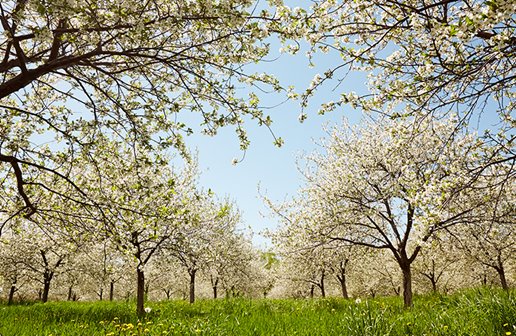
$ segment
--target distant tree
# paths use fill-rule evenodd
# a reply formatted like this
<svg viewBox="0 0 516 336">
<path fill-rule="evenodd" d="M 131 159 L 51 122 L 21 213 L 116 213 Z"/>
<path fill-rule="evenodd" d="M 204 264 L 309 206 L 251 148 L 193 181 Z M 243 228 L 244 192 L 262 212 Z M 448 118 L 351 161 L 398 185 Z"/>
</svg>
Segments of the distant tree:
<svg viewBox="0 0 516 336">
<path fill-rule="evenodd" d="M 218 247 L 228 240 L 231 240 L 235 234 L 234 229 L 240 218 L 238 211 L 231 203 L 219 203 L 212 199 L 212 196 L 199 193 L 197 198 L 192 205 L 192 216 L 189 217 L 191 230 L 186 234 L 181 235 L 181 238 L 165 246 L 166 251 L 172 258 L 176 258 L 181 266 L 187 271 L 189 278 L 189 303 L 195 302 L 195 287 L 198 274 L 203 271 L 207 273 L 211 265 L 213 267 L 214 258 L 227 258 Z M 213 283 L 214 291 L 216 291 L 217 284 Z M 221 255 L 215 255 L 216 251 L 220 251 Z"/>
<path fill-rule="evenodd" d="M 133 267 L 136 277 L 137 311 L 139 315 L 144 315 L 145 285 L 145 269 L 165 245 L 175 242 L 191 232 L 195 226 L 192 218 L 197 216 L 196 199 L 198 198 L 196 161 L 192 160 L 180 170 L 168 164 L 168 160 L 155 153 L 152 155 L 133 147 L 123 145 L 113 142 L 107 142 L 102 151 L 98 149 L 98 156 L 104 156 L 99 163 L 99 169 L 104 172 L 102 176 L 97 175 L 95 169 L 87 169 L 80 180 L 81 186 L 101 204 L 107 205 L 98 209 L 105 221 L 94 221 L 93 226 L 99 235 L 110 242 L 114 247 L 134 261 Z M 130 160 L 135 156 L 138 160 Z"/>
<path fill-rule="evenodd" d="M 325 153 L 317 153 L 307 157 L 308 166 L 305 172 L 306 186 L 302 189 L 294 207 L 278 207 L 277 212 L 290 223 L 306 223 L 296 230 L 317 235 L 322 243 L 335 240 L 371 248 L 389 250 L 396 260 L 403 277 L 403 298 L 406 306 L 412 306 L 412 265 L 425 244 L 430 243 L 435 233 L 465 221 L 475 223 L 481 220 L 475 209 L 485 204 L 486 200 L 480 197 L 472 198 L 475 202 L 464 202 L 473 190 L 469 167 L 481 159 L 482 143 L 472 135 L 457 133 L 454 121 L 438 122 L 427 119 L 416 125 L 410 120 L 392 120 L 349 129 L 346 125 L 329 130 L 329 138 L 321 143 Z"/>
<path fill-rule="evenodd" d="M 467 259 L 471 260 L 495 271 L 499 278 L 499 282 L 503 289 L 509 290 L 509 283 L 507 277 L 508 269 L 515 266 L 516 244 L 516 183 L 515 179 L 507 180 L 499 176 L 505 176 L 507 171 L 513 168 L 507 165 L 498 165 L 489 169 L 490 173 L 485 183 L 493 184 L 492 178 L 497 187 L 489 189 L 490 193 L 485 190 L 475 197 L 482 198 L 486 205 L 477 209 L 479 217 L 484 219 L 480 222 L 471 223 L 465 222 L 448 230 L 455 240 L 457 247 L 463 251 Z"/>
</svg>

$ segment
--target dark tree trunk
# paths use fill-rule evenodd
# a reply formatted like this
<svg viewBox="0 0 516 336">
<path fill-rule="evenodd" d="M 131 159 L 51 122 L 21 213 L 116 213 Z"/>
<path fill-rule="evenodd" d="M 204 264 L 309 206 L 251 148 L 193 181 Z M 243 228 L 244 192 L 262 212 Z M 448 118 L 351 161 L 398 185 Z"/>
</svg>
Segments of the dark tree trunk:
<svg viewBox="0 0 516 336">
<path fill-rule="evenodd" d="M 189 271 L 190 278 L 189 291 L 189 301 L 190 303 L 194 303 L 195 299 L 195 278 L 197 270 L 198 269 L 192 269 L 190 270 Z"/>
<path fill-rule="evenodd" d="M 431 281 L 432 285 L 432 290 L 435 294 L 437 291 L 437 282 L 434 277 L 433 279 L 432 277 Z"/>
<path fill-rule="evenodd" d="M 12 304 L 14 299 L 14 295 L 16 291 L 16 284 L 12 284 L 12 285 L 9 292 L 8 301 L 8 305 L 10 305 Z"/>
<path fill-rule="evenodd" d="M 218 295 L 218 284 L 219 280 L 218 276 L 214 281 L 213 277 L 211 277 L 211 280 L 213 292 L 213 298 L 216 299 L 217 299 Z"/>
<path fill-rule="evenodd" d="M 321 297 L 324 298 L 325 298 L 326 295 L 325 290 L 325 272 L 323 271 L 321 275 L 319 286 L 321 291 Z"/>
<path fill-rule="evenodd" d="M 144 311 L 144 304 L 145 286 L 145 282 L 144 271 L 139 268 L 137 270 L 137 313 L 139 316 L 143 316 L 145 312 Z"/>
<path fill-rule="evenodd" d="M 370 293 L 371 297 L 374 299 L 376 296 L 376 291 L 372 289 L 371 288 Z"/>
<path fill-rule="evenodd" d="M 350 298 L 348 293 L 346 281 L 345 274 L 343 278 L 339 280 L 341 287 L 342 297 L 346 299 Z"/>
<path fill-rule="evenodd" d="M 164 293 L 165 292 L 167 299 L 168 300 L 170 300 L 171 292 L 173 292 L 169 289 L 163 289 Z"/>
<path fill-rule="evenodd" d="M 103 299 L 103 287 L 101 287 L 98 293 L 99 299 L 101 302 Z"/>
<path fill-rule="evenodd" d="M 310 298 L 313 299 L 314 297 L 314 295 L 315 285 L 311 285 L 310 294 Z"/>
<path fill-rule="evenodd" d="M 500 282 L 502 287 L 505 291 L 508 291 L 509 289 L 508 283 L 507 283 L 505 271 L 502 259 L 501 253 L 499 253 L 497 257 L 497 261 L 498 265 L 495 268 L 500 278 Z"/>
<path fill-rule="evenodd" d="M 421 274 L 431 282 L 432 288 L 432 290 L 435 294 L 437 291 L 437 283 L 438 281 L 436 277 L 434 272 L 427 273 L 421 272 Z"/>
<path fill-rule="evenodd" d="M 114 284 L 115 284 L 113 280 L 111 280 L 110 285 L 109 297 L 109 301 L 113 301 L 114 297 Z"/>
<path fill-rule="evenodd" d="M 48 301 L 49 292 L 52 278 L 53 278 L 53 272 L 47 271 L 45 271 L 44 274 L 44 284 L 43 291 L 41 297 L 41 301 L 44 303 Z"/>
<path fill-rule="evenodd" d="M 402 262 L 401 261 L 400 266 L 402 270 L 403 278 L 403 292 L 404 306 L 407 308 L 412 306 L 413 304 L 412 284 L 411 267 L 410 263 L 407 260 L 406 262 Z"/>
<path fill-rule="evenodd" d="M 501 285 L 504 290 L 508 292 L 509 288 L 506 278 L 505 271 L 503 266 L 499 267 L 497 267 L 495 268 L 499 276 Z"/>
<path fill-rule="evenodd" d="M 42 294 L 41 299 L 42 302 L 44 303 L 48 301 L 49 292 L 50 288 L 50 280 L 45 280 Z"/>
<path fill-rule="evenodd" d="M 349 297 L 346 280 L 346 268 L 347 260 L 343 262 L 341 262 L 341 263 L 339 271 L 336 276 L 340 284 L 341 288 L 342 297 L 346 299 L 350 298 Z"/>
<path fill-rule="evenodd" d="M 70 285 L 68 289 L 67 301 L 71 301 L 73 296 L 73 285 Z"/>
</svg>

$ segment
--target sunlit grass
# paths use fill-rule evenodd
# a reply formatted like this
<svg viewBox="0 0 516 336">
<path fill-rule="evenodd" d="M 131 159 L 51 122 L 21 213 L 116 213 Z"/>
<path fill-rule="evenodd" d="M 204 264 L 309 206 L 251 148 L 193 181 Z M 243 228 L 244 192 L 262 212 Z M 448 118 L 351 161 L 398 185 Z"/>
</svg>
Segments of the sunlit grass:
<svg viewBox="0 0 516 336">
<path fill-rule="evenodd" d="M 254 300 L 240 299 L 199 301 L 192 305 L 182 301 L 148 303 L 151 310 L 141 321 L 136 317 L 134 304 L 118 302 L 114 303 L 104 302 L 85 303 L 69 302 L 55 302 L 8 306 L 0 306 L 0 335 L 200 335 L 433 335 L 516 335 L 516 307 L 515 290 L 508 293 L 498 290 L 479 289 L 467 291 L 450 296 L 432 295 L 416 296 L 414 307 L 409 310 L 403 309 L 402 299 L 395 297 L 364 300 L 357 304 L 354 300 L 332 299 L 300 300 Z"/>
</svg>

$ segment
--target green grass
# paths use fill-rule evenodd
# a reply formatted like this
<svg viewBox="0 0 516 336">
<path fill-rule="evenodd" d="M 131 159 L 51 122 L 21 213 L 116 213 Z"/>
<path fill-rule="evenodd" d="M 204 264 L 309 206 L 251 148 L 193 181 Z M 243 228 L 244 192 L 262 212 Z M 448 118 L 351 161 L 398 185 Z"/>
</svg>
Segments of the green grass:
<svg viewBox="0 0 516 336">
<path fill-rule="evenodd" d="M 60 302 L 22 304 L 10 306 L 0 305 L 0 336 L 23 335 L 224 335 L 435 335 L 484 335 L 516 336 L 516 291 L 506 292 L 487 289 L 467 290 L 451 296 L 429 295 L 416 297 L 414 307 L 404 311 L 401 298 L 394 297 L 365 300 L 358 304 L 351 300 L 336 299 L 298 300 L 251 300 L 241 299 L 200 301 L 192 305 L 181 301 L 149 303 L 152 311 L 139 321 L 134 312 L 136 307 L 131 303 L 94 302 L 90 303 Z"/>
</svg>

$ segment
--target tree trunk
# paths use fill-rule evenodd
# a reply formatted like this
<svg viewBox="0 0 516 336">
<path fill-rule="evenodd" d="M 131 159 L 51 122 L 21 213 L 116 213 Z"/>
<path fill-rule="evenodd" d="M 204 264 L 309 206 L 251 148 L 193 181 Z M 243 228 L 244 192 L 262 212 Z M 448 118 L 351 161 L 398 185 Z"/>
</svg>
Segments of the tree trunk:
<svg viewBox="0 0 516 336">
<path fill-rule="evenodd" d="M 52 278 L 53 278 L 53 272 L 47 271 L 45 271 L 43 275 L 44 277 L 44 284 L 43 291 L 41 297 L 41 301 L 44 303 L 48 301 L 49 292 Z"/>
<path fill-rule="evenodd" d="M 370 294 L 373 299 L 376 297 L 376 291 L 374 289 L 370 289 Z"/>
<path fill-rule="evenodd" d="M 313 299 L 314 297 L 314 293 L 315 285 L 311 285 L 310 294 L 310 298 Z"/>
<path fill-rule="evenodd" d="M 103 287 L 101 287 L 98 293 L 99 299 L 101 302 L 103 299 Z"/>
<path fill-rule="evenodd" d="M 321 297 L 324 298 L 325 298 L 326 294 L 325 293 L 325 284 L 324 279 L 325 281 L 325 272 L 323 271 L 321 275 L 320 282 L 319 286 L 321 290 Z"/>
<path fill-rule="evenodd" d="M 433 278 L 431 279 L 432 287 L 432 291 L 435 293 L 437 293 L 437 281 Z"/>
<path fill-rule="evenodd" d="M 50 288 L 50 280 L 45 279 L 44 282 L 43 293 L 42 291 L 41 301 L 44 303 L 48 301 L 48 297 Z"/>
<path fill-rule="evenodd" d="M 509 290 L 508 284 L 506 278 L 505 271 L 503 267 L 503 266 L 501 267 L 497 267 L 496 270 L 500 278 L 501 285 L 504 290 L 507 291 Z"/>
<path fill-rule="evenodd" d="M 16 291 L 16 284 L 12 284 L 12 285 L 9 292 L 8 301 L 8 305 L 10 305 L 12 304 L 14 299 L 14 295 Z"/>
<path fill-rule="evenodd" d="M 192 269 L 190 270 L 189 271 L 190 278 L 189 291 L 189 301 L 190 303 L 194 303 L 195 299 L 195 278 L 197 270 L 198 269 Z"/>
<path fill-rule="evenodd" d="M 349 297 L 347 287 L 345 270 L 341 269 L 341 271 L 340 275 L 337 275 L 337 278 L 340 284 L 341 288 L 342 297 L 346 299 L 350 298 Z"/>
<path fill-rule="evenodd" d="M 143 316 L 144 314 L 144 300 L 145 282 L 144 271 L 139 268 L 137 270 L 137 312 L 138 316 Z"/>
<path fill-rule="evenodd" d="M 111 280 L 110 285 L 109 297 L 109 301 L 113 301 L 114 297 L 114 282 L 115 281 Z"/>
<path fill-rule="evenodd" d="M 212 277 L 211 280 L 213 292 L 213 298 L 216 299 L 217 299 L 218 293 L 217 293 L 219 278 L 217 277 L 214 281 Z"/>
<path fill-rule="evenodd" d="M 410 262 L 409 264 L 408 261 L 400 264 L 401 270 L 402 268 L 403 278 L 403 292 L 404 306 L 407 308 L 412 306 L 413 305 L 412 284 L 411 271 L 411 267 Z"/>
<path fill-rule="evenodd" d="M 505 271 L 501 255 L 501 253 L 498 253 L 497 260 L 498 263 L 498 267 L 495 267 L 496 270 L 500 278 L 501 285 L 504 290 L 506 291 L 510 290 L 509 289 L 506 278 Z"/>
<path fill-rule="evenodd" d="M 70 285 L 68 289 L 67 301 L 71 301 L 72 300 L 73 292 L 73 285 Z"/>
<path fill-rule="evenodd" d="M 165 293 L 168 301 L 169 299 L 170 301 L 171 292 L 173 292 L 169 289 L 165 289 L 163 290 Z"/>
</svg>

